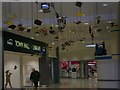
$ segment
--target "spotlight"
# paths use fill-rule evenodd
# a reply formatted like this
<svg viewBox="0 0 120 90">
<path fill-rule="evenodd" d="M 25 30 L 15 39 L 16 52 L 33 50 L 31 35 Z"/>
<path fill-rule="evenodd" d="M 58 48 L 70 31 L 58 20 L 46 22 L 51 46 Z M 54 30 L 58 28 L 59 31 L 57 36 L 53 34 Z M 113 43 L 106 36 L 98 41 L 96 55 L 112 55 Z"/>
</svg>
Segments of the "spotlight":
<svg viewBox="0 0 120 90">
<path fill-rule="evenodd" d="M 43 22 L 37 19 L 35 21 L 34 19 L 34 24 L 39 25 L 39 27 L 42 23 Z"/>
</svg>

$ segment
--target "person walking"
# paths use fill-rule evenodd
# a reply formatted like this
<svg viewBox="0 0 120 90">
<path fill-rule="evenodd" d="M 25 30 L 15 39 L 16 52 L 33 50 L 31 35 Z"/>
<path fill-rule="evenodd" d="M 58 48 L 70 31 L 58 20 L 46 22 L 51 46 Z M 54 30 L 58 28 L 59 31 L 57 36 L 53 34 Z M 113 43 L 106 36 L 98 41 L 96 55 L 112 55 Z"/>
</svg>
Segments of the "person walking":
<svg viewBox="0 0 120 90">
<path fill-rule="evenodd" d="M 33 83 L 35 87 L 36 90 L 38 86 L 38 82 L 40 79 L 40 73 L 36 70 L 34 69 L 36 68 L 33 68 L 31 74 L 30 75 L 30 79 Z"/>
<path fill-rule="evenodd" d="M 6 80 L 5 89 L 9 83 L 10 88 L 12 88 L 11 82 L 10 78 L 11 78 L 12 73 L 8 72 L 10 71 L 8 70 L 4 73 L 6 73 Z"/>
</svg>

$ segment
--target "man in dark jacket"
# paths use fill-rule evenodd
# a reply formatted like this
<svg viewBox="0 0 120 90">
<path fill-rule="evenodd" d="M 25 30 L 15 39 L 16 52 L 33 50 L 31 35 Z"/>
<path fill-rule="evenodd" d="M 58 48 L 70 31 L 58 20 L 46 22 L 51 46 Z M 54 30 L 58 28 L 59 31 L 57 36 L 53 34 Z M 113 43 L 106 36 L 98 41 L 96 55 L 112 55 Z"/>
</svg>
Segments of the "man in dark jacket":
<svg viewBox="0 0 120 90">
<path fill-rule="evenodd" d="M 37 89 L 38 85 L 38 81 L 40 80 L 40 73 L 33 68 L 30 76 L 30 80 L 34 83 L 35 88 Z"/>
</svg>

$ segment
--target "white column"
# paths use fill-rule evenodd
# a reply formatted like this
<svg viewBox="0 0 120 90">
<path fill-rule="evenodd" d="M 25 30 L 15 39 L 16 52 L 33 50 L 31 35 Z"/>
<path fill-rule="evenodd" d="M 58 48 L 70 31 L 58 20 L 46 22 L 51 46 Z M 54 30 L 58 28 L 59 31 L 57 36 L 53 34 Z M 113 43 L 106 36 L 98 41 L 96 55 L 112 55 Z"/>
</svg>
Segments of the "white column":
<svg viewBox="0 0 120 90">
<path fill-rule="evenodd" d="M 118 56 L 112 56 L 112 59 L 104 59 L 98 60 L 97 64 L 98 72 L 98 88 L 118 88 Z"/>
<path fill-rule="evenodd" d="M 118 3 L 118 25 L 119 25 L 118 29 L 120 30 L 120 0 Z M 118 75 L 119 81 L 120 79 L 120 55 L 118 57 L 118 69 L 119 67 L 118 71 Z M 120 54 L 120 32 L 118 32 L 118 53 Z M 120 88 L 120 81 L 119 82 L 119 90 Z"/>
<path fill-rule="evenodd" d="M 2 84 L 3 84 L 2 80 L 3 82 L 2 78 L 3 74 L 2 76 L 3 73 L 2 72 L 3 68 L 1 67 L 3 67 L 2 62 L 3 64 L 2 59 L 2 2 L 0 2 L 0 90 L 2 89 Z"/>
</svg>

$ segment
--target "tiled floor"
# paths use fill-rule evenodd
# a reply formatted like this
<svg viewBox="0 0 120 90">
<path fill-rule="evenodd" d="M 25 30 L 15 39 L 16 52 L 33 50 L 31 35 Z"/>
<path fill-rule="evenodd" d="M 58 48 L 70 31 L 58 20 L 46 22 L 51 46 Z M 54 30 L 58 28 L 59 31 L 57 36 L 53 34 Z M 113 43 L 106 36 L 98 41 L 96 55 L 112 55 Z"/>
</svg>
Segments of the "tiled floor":
<svg viewBox="0 0 120 90">
<path fill-rule="evenodd" d="M 76 79 L 62 78 L 64 79 L 60 79 L 61 83 L 62 84 L 52 85 L 48 86 L 50 87 L 44 87 L 45 88 L 92 88 L 92 90 L 96 90 L 97 86 L 97 79 Z M 32 86 L 31 88 L 29 87 L 24 89 L 27 90 L 34 90 L 34 89 Z M 42 88 L 44 88 L 42 87 L 38 87 L 38 90 Z"/>
<path fill-rule="evenodd" d="M 92 78 L 88 79 L 73 79 L 65 78 L 60 80 L 61 82 L 61 84 L 59 85 L 52 85 L 49 87 L 62 88 L 97 88 L 97 79 L 90 79 Z"/>
<path fill-rule="evenodd" d="M 63 89 L 68 90 L 66 89 L 70 90 L 73 90 L 73 88 L 76 89 L 74 88 L 78 89 L 76 88 L 82 88 L 78 90 L 97 90 L 97 79 L 91 79 L 93 78 L 87 79 L 73 79 L 67 78 L 64 78 L 60 79 L 61 84 L 60 82 L 60 84 L 51 85 L 48 87 L 38 87 L 38 89 L 37 90 L 47 89 L 45 90 L 49 89 L 54 90 L 56 90 L 57 87 L 57 90 L 59 89 L 60 90 L 65 90 Z M 36 90 L 34 87 L 25 87 L 22 89 L 16 89 L 18 88 L 14 89 L 13 88 L 11 89 L 4 89 L 7 90 Z M 88 89 L 85 89 L 86 88 Z"/>
</svg>

